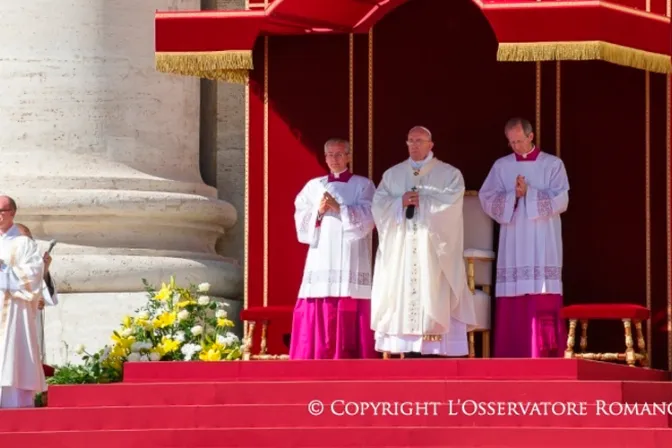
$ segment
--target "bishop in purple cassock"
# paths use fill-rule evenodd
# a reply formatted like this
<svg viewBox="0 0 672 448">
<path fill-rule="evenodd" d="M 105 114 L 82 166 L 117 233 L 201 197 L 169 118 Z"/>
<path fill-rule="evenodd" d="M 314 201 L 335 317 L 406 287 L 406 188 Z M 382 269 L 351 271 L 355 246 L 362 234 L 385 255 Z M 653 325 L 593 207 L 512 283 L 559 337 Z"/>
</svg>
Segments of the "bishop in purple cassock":
<svg viewBox="0 0 672 448">
<path fill-rule="evenodd" d="M 295 199 L 295 222 L 298 240 L 309 247 L 298 299 L 294 310 L 290 348 L 290 359 L 338 359 L 375 358 L 374 337 L 371 327 L 371 234 L 375 224 L 370 210 L 376 186 L 368 178 L 352 174 L 348 169 L 350 157 L 350 144 L 345 140 L 331 139 L 325 145 L 325 158 L 331 174 L 310 180 Z"/>
<path fill-rule="evenodd" d="M 506 123 L 505 134 L 514 153 L 496 160 L 479 193 L 480 201 L 485 212 L 500 224 L 500 231 L 495 290 L 496 295 L 494 329 L 494 353 L 496 357 L 562 357 L 567 326 L 558 314 L 563 305 L 562 274 L 563 251 L 561 225 L 561 214 L 567 210 L 569 186 L 567 174 L 562 159 L 542 151 L 532 143 L 534 136 L 532 127 L 528 120 L 517 118 Z"/>
</svg>

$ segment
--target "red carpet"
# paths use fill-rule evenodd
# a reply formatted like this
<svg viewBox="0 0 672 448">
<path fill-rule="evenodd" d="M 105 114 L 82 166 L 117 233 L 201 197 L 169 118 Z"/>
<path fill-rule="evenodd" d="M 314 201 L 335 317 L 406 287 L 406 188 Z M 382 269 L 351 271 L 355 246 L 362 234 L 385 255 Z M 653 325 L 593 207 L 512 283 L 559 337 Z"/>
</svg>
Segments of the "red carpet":
<svg viewBox="0 0 672 448">
<path fill-rule="evenodd" d="M 264 361 L 207 363 L 128 363 L 124 383 L 109 385 L 51 386 L 48 409 L 0 410 L 0 447 L 86 447 L 269 447 L 404 446 L 441 447 L 631 447 L 634 443 L 641 448 L 672 446 L 670 423 L 672 393 L 669 373 L 598 362 L 571 360 L 467 360 L 408 360 L 334 361 Z M 322 411 L 321 415 L 311 416 L 309 409 Z"/>
</svg>

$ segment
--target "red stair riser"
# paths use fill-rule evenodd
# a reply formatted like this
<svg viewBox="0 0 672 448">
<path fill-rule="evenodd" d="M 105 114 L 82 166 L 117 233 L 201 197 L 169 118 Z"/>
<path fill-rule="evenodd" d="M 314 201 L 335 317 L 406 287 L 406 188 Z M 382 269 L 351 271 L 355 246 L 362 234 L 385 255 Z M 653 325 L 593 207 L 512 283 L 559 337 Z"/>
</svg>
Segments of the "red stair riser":
<svg viewBox="0 0 672 448">
<path fill-rule="evenodd" d="M 371 428 L 336 428 L 241 429 L 237 428 L 215 429 L 195 429 L 146 430 L 132 431 L 12 433 L 0 434 L 0 446 L 15 447 L 36 447 L 43 446 L 77 448 L 117 448 L 127 446 L 149 448 L 169 446 L 173 448 L 254 447 L 274 447 L 285 446 L 318 448 L 335 446 L 344 447 L 362 446 L 373 447 L 472 447 L 563 448 L 594 448 L 598 446 L 613 448 L 630 448 L 634 446 L 650 448 L 669 448 L 672 444 L 672 431 L 656 429 L 572 428 L 501 428 L 455 427 L 412 428 L 404 427 Z"/>
<path fill-rule="evenodd" d="M 218 381 L 235 380 L 239 381 L 290 380 L 346 380 L 369 379 L 447 379 L 552 380 L 618 380 L 641 381 L 663 381 L 669 378 L 669 372 L 644 369 L 633 369 L 626 366 L 578 360 L 550 359 L 417 359 L 394 360 L 338 360 L 223 362 L 214 363 L 196 362 L 164 362 L 160 363 L 138 362 L 125 364 L 124 382 L 140 382 L 145 383 L 189 381 Z"/>
<path fill-rule="evenodd" d="M 339 405 L 332 412 L 328 409 L 320 416 L 309 415 L 307 404 L 297 405 L 240 405 L 206 406 L 136 407 L 60 408 L 13 411 L 3 411 L 0 420 L 0 433 L 15 432 L 93 430 L 194 428 L 259 427 L 321 427 L 384 426 L 388 427 L 403 426 L 455 426 L 510 427 L 638 427 L 663 428 L 668 427 L 668 417 L 664 415 L 604 415 L 594 405 L 586 407 L 584 416 L 569 412 L 563 415 L 534 415 L 495 415 L 473 416 L 460 412 L 454 407 L 452 416 L 447 406 L 429 406 L 423 410 L 405 413 L 401 411 L 396 415 L 378 415 L 370 409 L 364 412 L 356 412 L 363 407 L 351 405 L 347 412 Z"/>
<path fill-rule="evenodd" d="M 327 388 L 322 382 L 260 382 L 131 384 L 64 386 L 50 388 L 49 401 L 51 406 L 65 407 L 70 406 L 118 406 L 137 405 L 250 404 L 306 403 L 318 399 L 326 402 L 340 399 L 350 401 L 394 401 L 447 402 L 451 400 L 474 400 L 480 402 L 505 401 L 560 401 L 564 402 L 604 400 L 608 402 L 620 402 L 623 398 L 621 382 L 543 381 L 422 381 L 354 381 L 330 382 Z"/>
</svg>

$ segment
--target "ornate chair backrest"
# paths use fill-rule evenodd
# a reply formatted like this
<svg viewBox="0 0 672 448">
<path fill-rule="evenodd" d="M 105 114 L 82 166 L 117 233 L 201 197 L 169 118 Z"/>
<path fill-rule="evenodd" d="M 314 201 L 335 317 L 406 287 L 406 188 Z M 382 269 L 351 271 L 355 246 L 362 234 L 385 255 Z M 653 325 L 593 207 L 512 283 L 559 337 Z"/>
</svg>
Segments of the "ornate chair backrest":
<svg viewBox="0 0 672 448">
<path fill-rule="evenodd" d="M 463 206 L 464 228 L 464 247 L 465 251 L 471 250 L 477 253 L 481 251 L 492 253 L 494 245 L 494 222 L 483 210 L 479 200 L 477 191 L 470 190 L 465 193 Z M 477 262 L 474 264 L 475 272 L 475 284 L 479 286 L 491 286 L 493 262 Z"/>
</svg>

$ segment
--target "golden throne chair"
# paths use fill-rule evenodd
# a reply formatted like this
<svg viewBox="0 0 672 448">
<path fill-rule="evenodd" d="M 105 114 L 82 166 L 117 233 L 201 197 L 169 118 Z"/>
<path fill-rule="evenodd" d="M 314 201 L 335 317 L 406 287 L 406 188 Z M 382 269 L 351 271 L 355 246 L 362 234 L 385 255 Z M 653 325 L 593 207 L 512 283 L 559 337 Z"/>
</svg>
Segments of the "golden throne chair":
<svg viewBox="0 0 672 448">
<path fill-rule="evenodd" d="M 475 329 L 468 333 L 469 351 L 469 358 L 475 357 L 475 347 L 476 333 L 480 334 L 482 341 L 482 357 L 490 358 L 492 273 L 493 265 L 495 259 L 494 244 L 494 222 L 483 210 L 479 200 L 477 191 L 466 191 L 463 205 L 464 227 L 464 257 L 469 287 L 474 296 L 477 325 Z"/>
</svg>

